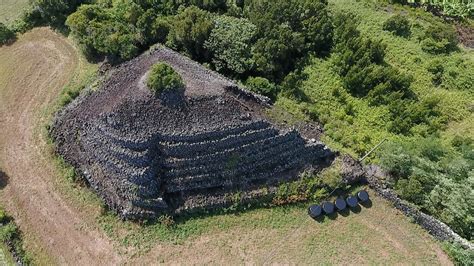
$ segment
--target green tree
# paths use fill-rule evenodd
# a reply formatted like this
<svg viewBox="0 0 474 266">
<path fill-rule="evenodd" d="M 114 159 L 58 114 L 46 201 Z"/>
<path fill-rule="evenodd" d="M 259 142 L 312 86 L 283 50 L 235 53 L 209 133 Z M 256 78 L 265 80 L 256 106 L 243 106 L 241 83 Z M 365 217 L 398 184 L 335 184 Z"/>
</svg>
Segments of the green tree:
<svg viewBox="0 0 474 266">
<path fill-rule="evenodd" d="M 221 72 L 242 74 L 252 69 L 253 63 L 251 52 L 251 48 L 256 32 L 256 26 L 251 23 L 246 19 L 236 18 L 225 16 L 218 16 L 215 20 L 215 25 L 208 39 L 205 43 L 204 47 L 208 49 L 212 54 L 212 62 L 216 69 Z"/>
<path fill-rule="evenodd" d="M 169 35 L 167 44 L 176 49 L 184 52 L 196 60 L 206 61 L 209 57 L 208 51 L 204 46 L 205 41 L 208 39 L 214 26 L 214 22 L 210 13 L 193 6 L 183 9 L 174 18 L 171 26 L 171 30 Z"/>
<path fill-rule="evenodd" d="M 172 67 L 165 63 L 157 63 L 152 66 L 147 81 L 147 85 L 150 90 L 156 95 L 157 95 L 165 91 L 178 90 L 184 90 L 184 83 L 181 77 Z"/>
<path fill-rule="evenodd" d="M 258 73 L 269 79 L 276 81 L 281 81 L 284 76 L 295 69 L 296 62 L 310 53 L 321 55 L 327 54 L 331 46 L 332 25 L 330 17 L 328 13 L 326 1 L 302 0 L 287 1 L 283 0 L 270 1 L 264 0 L 250 0 L 245 2 L 244 11 L 244 16 L 257 26 L 257 37 L 258 39 L 253 48 L 253 57 Z"/>
<path fill-rule="evenodd" d="M 69 14 L 73 13 L 80 5 L 93 2 L 89 0 L 32 0 L 31 3 L 30 11 L 25 13 L 24 21 L 25 20 L 32 26 L 45 25 L 49 25 L 60 29 L 64 29 L 64 24 Z"/>
</svg>

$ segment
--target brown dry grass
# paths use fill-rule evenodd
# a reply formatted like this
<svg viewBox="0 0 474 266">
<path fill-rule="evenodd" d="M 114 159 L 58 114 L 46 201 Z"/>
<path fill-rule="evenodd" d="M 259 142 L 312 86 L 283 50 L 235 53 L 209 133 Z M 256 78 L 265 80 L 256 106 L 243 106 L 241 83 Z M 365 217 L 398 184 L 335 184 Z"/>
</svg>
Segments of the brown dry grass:
<svg viewBox="0 0 474 266">
<path fill-rule="evenodd" d="M 220 215 L 191 219 L 173 229 L 163 230 L 156 226 L 144 226 L 120 221 L 113 216 L 101 214 L 100 202 L 89 190 L 76 187 L 63 176 L 64 170 L 55 163 L 42 130 L 49 119 L 62 89 L 87 65 L 81 60 L 71 42 L 45 28 L 40 28 L 21 36 L 17 42 L 10 46 L 0 48 L 0 166 L 9 176 L 9 184 L 0 193 L 1 204 L 6 206 L 24 233 L 27 249 L 32 252 L 39 264 L 59 263 L 64 264 L 116 264 L 120 263 L 141 264 L 171 263 L 192 264 L 241 264 L 245 263 L 336 264 L 376 263 L 425 264 L 451 264 L 436 241 L 381 199 L 374 198 L 373 208 L 364 209 L 359 213 L 318 223 L 308 219 L 304 205 L 253 210 L 237 215 Z M 162 234 L 170 236 L 167 240 Z"/>
<path fill-rule="evenodd" d="M 28 2 L 28 0 L 0 0 L 0 22 L 7 23 L 7 24 L 11 22 L 19 17 L 23 9 L 27 6 Z"/>
</svg>

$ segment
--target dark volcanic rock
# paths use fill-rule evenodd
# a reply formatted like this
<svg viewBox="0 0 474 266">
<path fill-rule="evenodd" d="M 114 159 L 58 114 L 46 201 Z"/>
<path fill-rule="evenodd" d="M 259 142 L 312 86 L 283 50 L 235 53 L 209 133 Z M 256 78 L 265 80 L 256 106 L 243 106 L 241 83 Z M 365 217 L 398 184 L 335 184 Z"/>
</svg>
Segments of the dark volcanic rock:
<svg viewBox="0 0 474 266">
<path fill-rule="evenodd" d="M 157 47 L 142 55 L 113 69 L 100 90 L 82 95 L 57 116 L 52 132 L 57 145 L 57 150 L 65 159 L 76 167 L 109 206 L 125 218 L 138 219 L 154 217 L 163 212 L 175 213 L 197 209 L 225 206 L 233 192 L 242 192 L 243 201 L 261 196 L 279 183 L 293 180 L 298 177 L 298 173 L 308 168 L 315 168 L 335 155 L 319 141 L 307 142 L 298 131 L 275 126 L 266 119 L 264 114 L 269 102 L 267 98 L 248 92 L 231 81 L 164 47 Z M 146 72 L 155 63 L 160 61 L 168 63 L 182 76 L 186 84 L 185 94 L 175 95 L 170 94 L 154 97 L 145 86 Z"/>
</svg>

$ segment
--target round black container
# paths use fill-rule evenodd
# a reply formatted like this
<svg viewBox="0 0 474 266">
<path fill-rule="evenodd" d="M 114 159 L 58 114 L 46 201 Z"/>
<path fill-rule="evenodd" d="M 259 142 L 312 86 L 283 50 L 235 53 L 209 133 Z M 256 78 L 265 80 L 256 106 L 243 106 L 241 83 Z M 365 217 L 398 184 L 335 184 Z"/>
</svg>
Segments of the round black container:
<svg viewBox="0 0 474 266">
<path fill-rule="evenodd" d="M 308 214 L 312 219 L 313 217 L 313 219 L 318 217 L 321 216 L 322 212 L 322 208 L 318 205 L 311 205 L 308 209 Z"/>
<path fill-rule="evenodd" d="M 360 202 L 365 202 L 369 200 L 369 196 L 367 192 L 364 190 L 360 191 L 357 194 L 357 196 Z"/>
<path fill-rule="evenodd" d="M 354 196 L 349 196 L 346 200 L 348 206 L 352 208 L 356 207 L 358 204 L 358 199 Z"/>
<path fill-rule="evenodd" d="M 332 214 L 334 211 L 334 204 L 331 202 L 325 202 L 322 204 L 322 208 L 326 214 Z"/>
<path fill-rule="evenodd" d="M 346 201 L 342 198 L 337 198 L 335 201 L 335 205 L 338 210 L 340 211 L 344 210 L 347 206 Z"/>
</svg>

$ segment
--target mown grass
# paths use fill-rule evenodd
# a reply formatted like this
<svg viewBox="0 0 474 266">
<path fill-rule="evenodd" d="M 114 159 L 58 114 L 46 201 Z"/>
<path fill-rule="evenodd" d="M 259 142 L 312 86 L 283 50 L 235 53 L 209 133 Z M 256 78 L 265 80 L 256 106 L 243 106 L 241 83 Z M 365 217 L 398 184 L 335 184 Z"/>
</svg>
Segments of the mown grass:
<svg viewBox="0 0 474 266">
<path fill-rule="evenodd" d="M 0 22 L 8 24 L 15 20 L 16 19 L 20 16 L 23 10 L 28 4 L 28 0 L 0 0 Z"/>
<path fill-rule="evenodd" d="M 257 208 L 243 212 L 195 217 L 180 221 L 172 227 L 167 227 L 159 223 L 141 225 L 130 222 L 123 222 L 111 213 L 100 217 L 99 221 L 107 234 L 135 256 L 143 255 L 158 243 L 175 252 L 186 247 L 185 253 L 192 253 L 199 257 L 199 251 L 206 252 L 202 249 L 216 249 L 222 252 L 233 247 L 234 241 L 238 243 L 239 254 L 243 253 L 248 254 L 247 260 L 258 263 L 273 262 L 310 263 L 316 261 L 320 263 L 347 263 L 347 254 L 352 254 L 353 262 L 368 263 L 403 263 L 409 262 L 427 264 L 439 264 L 435 250 L 440 250 L 439 245 L 419 227 L 411 222 L 386 202 L 372 195 L 374 204 L 369 208 L 363 207 L 358 211 L 325 219 L 318 223 L 307 216 L 307 204 L 298 204 L 267 208 Z M 164 263 L 180 261 L 177 254 L 161 254 Z M 229 259 L 229 262 L 237 262 L 239 258 L 220 254 Z M 206 239 L 206 245 L 201 246 L 202 239 Z M 229 250 L 229 255 L 235 254 Z"/>
</svg>

